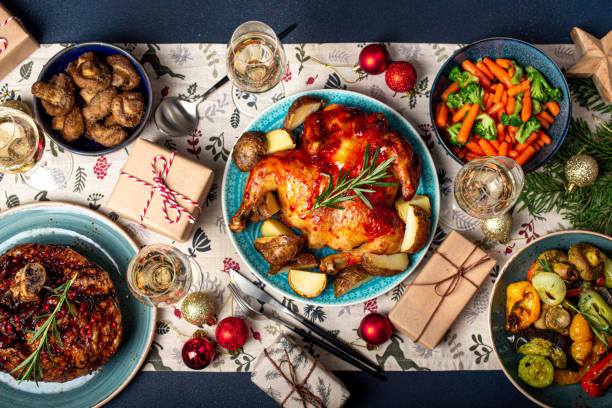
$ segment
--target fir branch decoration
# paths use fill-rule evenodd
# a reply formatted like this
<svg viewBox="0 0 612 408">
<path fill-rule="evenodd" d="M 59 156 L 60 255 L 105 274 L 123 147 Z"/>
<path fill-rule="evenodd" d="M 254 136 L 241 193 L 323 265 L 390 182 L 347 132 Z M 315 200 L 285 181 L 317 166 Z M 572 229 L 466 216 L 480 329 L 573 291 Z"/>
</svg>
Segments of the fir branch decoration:
<svg viewBox="0 0 612 408">
<path fill-rule="evenodd" d="M 348 179 L 347 177 L 351 170 L 344 171 L 340 171 L 335 186 L 333 186 L 332 176 L 326 173 L 321 174 L 329 179 L 327 187 L 321 195 L 316 198 L 312 208 L 305 212 L 304 215 L 323 207 L 342 210 L 345 208 L 338 204 L 347 201 L 351 201 L 357 198 L 361 199 L 366 206 L 371 209 L 373 208 L 363 193 L 371 193 L 376 191 L 368 187 L 388 187 L 396 185 L 396 183 L 382 182 L 380 180 L 388 177 L 387 169 L 395 159 L 395 157 L 388 158 L 377 166 L 376 163 L 380 150 L 380 145 L 376 150 L 371 161 L 370 160 L 369 151 L 370 147 L 368 143 L 365 149 L 363 166 L 361 172 L 356 178 Z M 354 194 L 348 195 L 351 190 Z"/>
<path fill-rule="evenodd" d="M 51 361 L 55 366 L 49 342 L 49 336 L 55 336 L 59 346 L 62 347 L 62 343 L 61 338 L 57 324 L 57 315 L 60 311 L 65 303 L 70 313 L 76 318 L 74 310 L 68 300 L 68 291 L 78 275 L 75 274 L 72 279 L 66 282 L 54 289 L 48 288 L 52 293 L 51 297 L 55 297 L 59 298 L 58 302 L 55 308 L 52 312 L 36 317 L 42 319 L 46 319 L 42 325 L 35 331 L 30 331 L 20 326 L 20 329 L 33 335 L 28 341 L 29 344 L 39 341 L 37 348 L 18 366 L 10 373 L 19 372 L 18 381 L 28 381 L 33 378 L 38 385 L 38 378 L 44 374 L 40 362 L 40 354 L 45 349 Z M 12 323 L 16 328 L 17 326 L 13 321 Z"/>
<path fill-rule="evenodd" d="M 604 113 L 612 114 L 612 104 L 606 105 L 602 100 L 591 78 L 568 78 L 568 83 L 571 95 L 580 105 L 592 111 L 596 111 Z"/>
</svg>

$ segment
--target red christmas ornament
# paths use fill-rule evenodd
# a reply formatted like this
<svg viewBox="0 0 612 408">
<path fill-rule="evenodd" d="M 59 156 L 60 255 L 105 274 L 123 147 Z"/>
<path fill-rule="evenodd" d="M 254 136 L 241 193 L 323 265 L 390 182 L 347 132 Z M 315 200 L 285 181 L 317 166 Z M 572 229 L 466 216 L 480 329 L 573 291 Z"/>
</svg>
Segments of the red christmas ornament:
<svg viewBox="0 0 612 408">
<path fill-rule="evenodd" d="M 206 338 L 196 337 L 188 340 L 183 346 L 181 355 L 184 363 L 190 368 L 200 370 L 208 366 L 214 357 L 214 349 L 210 342 Z"/>
<path fill-rule="evenodd" d="M 415 68 L 410 63 L 403 61 L 397 61 L 392 63 L 389 66 L 385 74 L 385 81 L 388 87 L 395 92 L 399 92 L 401 93 L 410 91 L 416 83 L 417 75 Z"/>
<path fill-rule="evenodd" d="M 249 336 L 249 330 L 246 324 L 242 319 L 235 317 L 227 317 L 219 322 L 215 334 L 218 344 L 222 347 L 228 350 L 236 350 L 242 347 L 246 342 Z"/>
<path fill-rule="evenodd" d="M 385 47 L 379 44 L 370 44 L 362 49 L 359 55 L 358 69 L 359 69 L 371 75 L 378 75 L 385 71 L 391 62 L 390 56 Z"/>
<path fill-rule="evenodd" d="M 388 318 L 382 314 L 376 313 L 371 313 L 363 318 L 360 324 L 359 329 L 360 337 L 364 339 L 369 344 L 378 345 L 387 341 L 390 337 L 392 333 L 392 327 Z"/>
</svg>

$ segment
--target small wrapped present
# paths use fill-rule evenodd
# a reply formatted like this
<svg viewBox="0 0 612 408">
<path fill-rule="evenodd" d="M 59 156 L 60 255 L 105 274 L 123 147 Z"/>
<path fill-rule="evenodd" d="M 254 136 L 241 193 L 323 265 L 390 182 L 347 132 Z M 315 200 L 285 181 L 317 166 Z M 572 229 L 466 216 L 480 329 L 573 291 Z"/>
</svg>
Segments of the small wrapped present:
<svg viewBox="0 0 612 408">
<path fill-rule="evenodd" d="M 295 345 L 289 337 L 282 334 L 255 359 L 251 378 L 254 383 L 282 406 L 288 408 L 335 408 L 342 407 L 350 395 L 344 384 L 313 357 L 301 348 Z"/>
<path fill-rule="evenodd" d="M 26 30 L 21 24 L 19 19 L 11 14 L 1 3 L 0 5 L 0 78 L 3 78 L 40 46 L 37 42 Z"/>
<path fill-rule="evenodd" d="M 212 184 L 214 176 L 212 171 L 201 164 L 186 158 L 152 142 L 138 138 L 131 152 L 107 203 L 107 207 L 121 216 L 139 223 L 147 228 L 178 241 L 184 241 L 188 238 Z"/>
<path fill-rule="evenodd" d="M 438 344 L 449 328 L 488 275 L 496 262 L 487 254 L 457 232 L 452 231 L 427 262 L 412 284 L 408 286 L 401 298 L 391 311 L 389 317 L 394 327 L 424 348 L 433 349 Z"/>
</svg>

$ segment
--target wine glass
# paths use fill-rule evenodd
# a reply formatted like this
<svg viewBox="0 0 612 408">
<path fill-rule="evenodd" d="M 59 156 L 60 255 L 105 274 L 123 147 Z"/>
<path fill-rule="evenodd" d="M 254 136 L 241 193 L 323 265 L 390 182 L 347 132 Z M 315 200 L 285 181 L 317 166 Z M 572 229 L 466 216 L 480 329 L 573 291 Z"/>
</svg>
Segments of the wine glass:
<svg viewBox="0 0 612 408">
<path fill-rule="evenodd" d="M 46 147 L 44 133 L 32 117 L 31 109 L 24 102 L 12 100 L 0 104 L 0 173 L 18 173 L 23 181 L 29 186 L 37 190 L 54 190 L 63 186 L 69 180 L 73 167 L 73 160 L 71 155 L 52 142 Z"/>
<path fill-rule="evenodd" d="M 236 28 L 228 44 L 226 63 L 228 76 L 232 83 L 232 96 L 234 103 L 241 113 L 252 118 L 269 105 L 283 98 L 285 94 L 281 80 L 284 76 L 286 64 L 286 57 L 281 43 L 272 28 L 261 22 L 255 21 L 248 21 Z"/>
<path fill-rule="evenodd" d="M 524 181 L 524 174 L 520 165 L 510 158 L 498 156 L 476 158 L 465 164 L 456 175 L 454 182 L 454 194 L 455 200 L 448 200 L 442 205 L 440 219 L 442 223 L 455 230 L 466 230 L 473 229 L 478 224 L 479 220 L 491 218 L 504 214 L 514 205 L 518 198 L 522 189 Z"/>
<path fill-rule="evenodd" d="M 190 288 L 198 288 L 201 283 L 201 270 L 198 264 L 186 256 L 178 249 L 170 245 L 162 244 L 153 244 L 142 248 L 135 257 L 131 260 L 127 270 L 127 278 L 128 286 L 133 295 L 142 303 L 149 306 L 164 307 L 177 303 L 189 292 Z M 193 273 L 194 268 L 197 274 Z"/>
</svg>

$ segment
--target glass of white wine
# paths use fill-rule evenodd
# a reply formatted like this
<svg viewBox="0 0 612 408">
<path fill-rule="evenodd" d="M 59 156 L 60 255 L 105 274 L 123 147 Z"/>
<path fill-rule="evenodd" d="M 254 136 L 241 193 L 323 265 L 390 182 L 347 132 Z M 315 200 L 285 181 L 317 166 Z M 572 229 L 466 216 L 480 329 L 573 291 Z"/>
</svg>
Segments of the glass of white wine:
<svg viewBox="0 0 612 408">
<path fill-rule="evenodd" d="M 59 188 L 67 182 L 72 172 L 73 162 L 72 155 L 54 144 L 46 145 L 43 131 L 33 119 L 30 107 L 22 101 L 12 100 L 0 104 L 0 173 L 11 174 L 20 174 L 21 179 L 28 185 L 37 190 L 54 190 Z"/>
<path fill-rule="evenodd" d="M 164 244 L 153 244 L 142 248 L 136 256 L 131 260 L 127 270 L 127 280 L 130 291 L 139 301 L 146 305 L 160 307 L 164 307 L 177 303 L 189 292 L 190 288 L 197 288 L 201 283 L 201 270 L 197 262 L 191 260 L 175 247 Z M 193 274 L 194 270 L 198 273 Z"/>
<path fill-rule="evenodd" d="M 228 45 L 226 64 L 228 76 L 233 84 L 232 91 L 232 97 L 235 105 L 245 116 L 254 117 L 269 105 L 284 97 L 284 89 L 281 81 L 285 73 L 286 57 L 281 43 L 272 28 L 261 22 L 255 21 L 250 21 L 242 24 L 234 31 Z"/>
<path fill-rule="evenodd" d="M 524 184 L 524 174 L 520 165 L 513 158 L 494 156 L 474 159 L 464 165 L 456 175 L 454 183 L 454 194 L 455 200 L 446 203 L 441 209 L 441 221 L 449 227 L 456 230 L 467 230 L 475 227 L 479 220 L 491 218 L 507 213 L 518 199 Z"/>
</svg>

